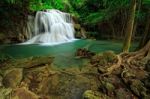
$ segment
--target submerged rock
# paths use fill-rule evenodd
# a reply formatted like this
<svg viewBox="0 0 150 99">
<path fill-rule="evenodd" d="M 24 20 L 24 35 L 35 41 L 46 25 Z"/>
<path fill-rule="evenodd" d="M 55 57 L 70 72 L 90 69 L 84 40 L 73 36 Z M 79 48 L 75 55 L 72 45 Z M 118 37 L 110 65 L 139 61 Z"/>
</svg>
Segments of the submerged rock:
<svg viewBox="0 0 150 99">
<path fill-rule="evenodd" d="M 32 57 L 28 58 L 22 59 L 15 61 L 15 63 L 13 65 L 17 67 L 26 68 L 26 69 L 31 68 L 42 67 L 40 66 L 50 65 L 53 61 L 53 57 Z"/>
</svg>

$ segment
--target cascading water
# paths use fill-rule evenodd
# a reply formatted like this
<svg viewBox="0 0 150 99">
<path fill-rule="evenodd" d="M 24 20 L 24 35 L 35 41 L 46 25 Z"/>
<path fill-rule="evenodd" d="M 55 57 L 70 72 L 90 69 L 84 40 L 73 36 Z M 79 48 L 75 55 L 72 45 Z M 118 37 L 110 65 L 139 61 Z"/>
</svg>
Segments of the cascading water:
<svg viewBox="0 0 150 99">
<path fill-rule="evenodd" d="M 30 35 L 31 39 L 30 39 L 22 44 L 26 44 L 43 43 L 56 44 L 63 43 L 75 40 L 74 35 L 74 28 L 70 14 L 62 12 L 61 11 L 52 9 L 53 10 L 40 11 L 39 10 L 36 14 L 34 26 L 33 32 L 30 32 L 32 28 L 29 28 L 30 30 L 28 35 Z"/>
</svg>

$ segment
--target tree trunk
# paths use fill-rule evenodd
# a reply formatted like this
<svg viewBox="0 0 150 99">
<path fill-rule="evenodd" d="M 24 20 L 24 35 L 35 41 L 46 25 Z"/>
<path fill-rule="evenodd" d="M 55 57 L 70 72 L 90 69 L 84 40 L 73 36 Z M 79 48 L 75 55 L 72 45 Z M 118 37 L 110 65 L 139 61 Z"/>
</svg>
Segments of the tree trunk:
<svg viewBox="0 0 150 99">
<path fill-rule="evenodd" d="M 137 4 L 138 2 L 137 7 L 137 16 L 135 20 L 133 30 L 133 35 L 132 33 L 133 37 L 132 35 L 132 40 L 135 40 L 137 30 L 138 22 L 138 17 L 140 13 L 141 7 L 143 0 L 138 0 Z"/>
<path fill-rule="evenodd" d="M 123 46 L 123 52 L 128 52 L 130 47 L 131 40 L 133 29 L 135 15 L 136 7 L 136 0 L 132 0 L 131 2 L 131 6 L 130 7 L 128 20 L 125 32 L 125 38 Z"/>
</svg>

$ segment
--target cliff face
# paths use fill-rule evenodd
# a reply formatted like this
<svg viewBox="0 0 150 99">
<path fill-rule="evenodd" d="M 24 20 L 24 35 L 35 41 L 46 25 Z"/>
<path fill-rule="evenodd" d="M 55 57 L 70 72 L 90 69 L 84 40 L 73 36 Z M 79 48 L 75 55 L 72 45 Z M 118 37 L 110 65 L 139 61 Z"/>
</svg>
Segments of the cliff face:
<svg viewBox="0 0 150 99">
<path fill-rule="evenodd" d="M 24 27 L 26 23 L 27 19 L 27 17 L 25 16 L 27 16 L 29 12 L 23 12 L 22 8 L 21 7 L 17 5 L 1 4 L 0 13 L 1 17 L 0 15 L 0 43 L 16 43 L 24 41 L 25 37 L 22 36 L 25 34 L 25 30 Z"/>
</svg>

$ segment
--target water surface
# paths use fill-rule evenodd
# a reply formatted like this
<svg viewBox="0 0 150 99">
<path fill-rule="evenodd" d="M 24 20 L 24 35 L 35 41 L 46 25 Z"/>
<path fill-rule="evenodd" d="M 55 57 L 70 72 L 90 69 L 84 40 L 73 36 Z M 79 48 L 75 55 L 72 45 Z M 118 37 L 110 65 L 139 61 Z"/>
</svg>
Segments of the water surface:
<svg viewBox="0 0 150 99">
<path fill-rule="evenodd" d="M 51 56 L 55 57 L 54 62 L 54 64 L 62 67 L 67 65 L 68 66 L 80 65 L 84 60 L 78 59 L 75 58 L 75 53 L 78 48 L 87 48 L 91 51 L 98 53 L 103 52 L 109 50 L 111 50 L 117 53 L 121 52 L 122 48 L 122 42 L 114 41 L 105 41 L 87 40 L 75 40 L 77 41 L 62 44 L 58 45 L 52 45 L 54 46 L 46 45 L 35 44 L 25 45 L 1 45 L 0 48 L 0 57 L 2 57 L 4 55 L 8 55 L 14 58 L 25 58 L 33 56 Z M 134 50 L 136 48 L 136 44 L 133 44 L 131 50 Z"/>
</svg>

